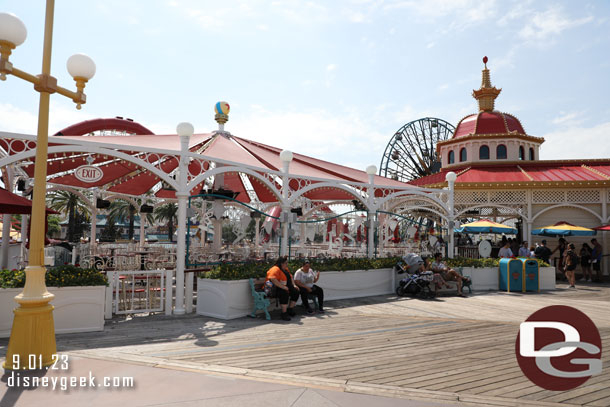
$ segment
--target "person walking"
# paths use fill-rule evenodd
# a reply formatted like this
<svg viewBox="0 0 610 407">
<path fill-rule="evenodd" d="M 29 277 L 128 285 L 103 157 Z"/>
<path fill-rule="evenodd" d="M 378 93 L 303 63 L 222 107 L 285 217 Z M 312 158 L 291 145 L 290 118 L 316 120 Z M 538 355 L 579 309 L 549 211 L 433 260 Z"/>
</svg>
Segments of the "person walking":
<svg viewBox="0 0 610 407">
<path fill-rule="evenodd" d="M 570 243 L 566 252 L 564 264 L 565 264 L 565 274 L 568 280 L 569 286 L 571 288 L 575 288 L 575 271 L 577 267 L 578 263 L 578 257 L 575 251 L 576 249 L 574 244 Z"/>
<path fill-rule="evenodd" d="M 565 276 L 565 256 L 568 245 L 567 241 L 563 238 L 559 238 L 558 242 L 558 246 L 552 251 L 551 255 L 557 251 L 559 252 L 559 257 L 556 266 L 556 271 L 561 274 L 562 272 Z"/>
<path fill-rule="evenodd" d="M 583 277 L 584 281 L 592 281 L 591 263 L 592 255 L 592 250 L 590 246 L 586 243 L 584 243 L 579 253 L 580 257 L 580 262 L 583 273 Z"/>
</svg>

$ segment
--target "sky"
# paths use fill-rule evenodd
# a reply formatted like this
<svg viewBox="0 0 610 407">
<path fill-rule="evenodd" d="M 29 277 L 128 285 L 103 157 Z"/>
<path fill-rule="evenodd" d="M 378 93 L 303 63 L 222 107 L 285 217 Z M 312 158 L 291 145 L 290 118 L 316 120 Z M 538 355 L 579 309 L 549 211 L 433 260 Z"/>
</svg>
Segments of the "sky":
<svg viewBox="0 0 610 407">
<path fill-rule="evenodd" d="M 216 130 L 213 107 L 217 101 L 228 101 L 232 109 L 226 129 L 235 135 L 359 169 L 379 164 L 386 145 L 400 126 L 423 117 L 437 117 L 456 125 L 461 118 L 478 110 L 471 91 L 480 87 L 483 56 L 488 56 L 492 85 L 502 89 L 495 108 L 518 116 L 528 134 L 547 139 L 541 148 L 540 159 L 610 158 L 610 1 L 381 0 L 289 1 L 106 0 L 102 1 L 56 0 L 52 70 L 60 85 L 71 89 L 75 86 L 65 67 L 66 60 L 74 53 L 87 53 L 97 64 L 97 73 L 86 86 L 87 102 L 79 112 L 67 97 L 51 96 L 50 134 L 79 121 L 102 117 L 128 116 L 158 134 L 174 134 L 178 122 L 190 121 L 198 134 Z M 12 65 L 35 75 L 41 71 L 45 1 L 41 0 L 0 0 L 0 11 L 15 13 L 28 27 L 28 39 L 11 54 Z M 0 130 L 34 134 L 37 127 L 38 95 L 27 82 L 11 76 L 0 84 Z"/>
</svg>

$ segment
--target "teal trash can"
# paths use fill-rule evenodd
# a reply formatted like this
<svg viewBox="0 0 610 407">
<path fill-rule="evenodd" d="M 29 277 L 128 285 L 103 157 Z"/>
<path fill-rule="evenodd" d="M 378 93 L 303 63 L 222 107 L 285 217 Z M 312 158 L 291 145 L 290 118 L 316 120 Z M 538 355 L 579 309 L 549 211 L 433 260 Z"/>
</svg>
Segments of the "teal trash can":
<svg viewBox="0 0 610 407">
<path fill-rule="evenodd" d="M 525 284 L 525 291 L 533 291 L 540 292 L 539 275 L 539 265 L 537 261 L 533 259 L 522 259 L 523 261 L 524 274 Z"/>
<path fill-rule="evenodd" d="M 525 292 L 524 269 L 522 260 L 514 258 L 502 258 L 499 263 L 499 291 L 518 292 Z"/>
</svg>

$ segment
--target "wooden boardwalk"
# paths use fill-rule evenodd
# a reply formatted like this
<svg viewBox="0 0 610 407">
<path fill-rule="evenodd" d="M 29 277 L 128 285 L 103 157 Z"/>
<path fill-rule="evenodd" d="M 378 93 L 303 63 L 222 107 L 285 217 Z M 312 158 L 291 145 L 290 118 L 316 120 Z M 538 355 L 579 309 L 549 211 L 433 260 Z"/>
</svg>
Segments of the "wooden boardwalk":
<svg viewBox="0 0 610 407">
<path fill-rule="evenodd" d="M 567 405 L 610 406 L 610 371 L 607 351 L 603 358 L 606 369 L 575 390 L 564 392 L 546 391 L 534 385 L 521 373 L 514 354 L 518 324 L 534 311 L 547 305 L 562 304 L 574 306 L 589 315 L 600 329 L 604 348 L 610 346 L 610 289 L 592 286 L 576 290 L 562 289 L 552 293 L 520 295 L 501 293 L 480 294 L 469 298 L 445 297 L 432 302 L 387 296 L 330 302 L 326 315 L 298 316 L 289 323 L 247 318 L 230 321 L 223 321 L 192 315 L 179 317 L 149 316 L 111 320 L 103 333 L 58 335 L 58 347 L 61 351 L 90 357 L 125 360 L 160 366 L 239 374 L 255 378 L 339 388 L 343 390 L 454 402 L 458 401 L 483 405 Z"/>
</svg>

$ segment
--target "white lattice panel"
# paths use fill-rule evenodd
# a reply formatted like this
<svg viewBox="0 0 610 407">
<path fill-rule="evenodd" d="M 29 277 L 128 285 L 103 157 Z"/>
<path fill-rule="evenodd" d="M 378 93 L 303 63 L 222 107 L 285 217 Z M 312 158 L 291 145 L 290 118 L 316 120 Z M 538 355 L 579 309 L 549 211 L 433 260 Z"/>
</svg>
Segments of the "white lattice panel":
<svg viewBox="0 0 610 407">
<path fill-rule="evenodd" d="M 466 204 L 488 203 L 488 195 L 487 191 L 455 191 L 455 203 Z"/>
<path fill-rule="evenodd" d="M 537 190 L 533 192 L 533 203 L 543 203 L 547 204 L 554 203 L 561 203 L 565 202 L 565 191 L 559 190 Z"/>
<path fill-rule="evenodd" d="M 567 192 L 567 198 L 568 202 L 581 203 L 597 203 L 601 202 L 601 194 L 599 190 L 571 190 Z"/>
<path fill-rule="evenodd" d="M 522 203 L 526 202 L 526 195 L 525 191 L 507 190 L 501 191 L 489 191 L 489 201 L 494 203 L 503 204 Z"/>
</svg>

